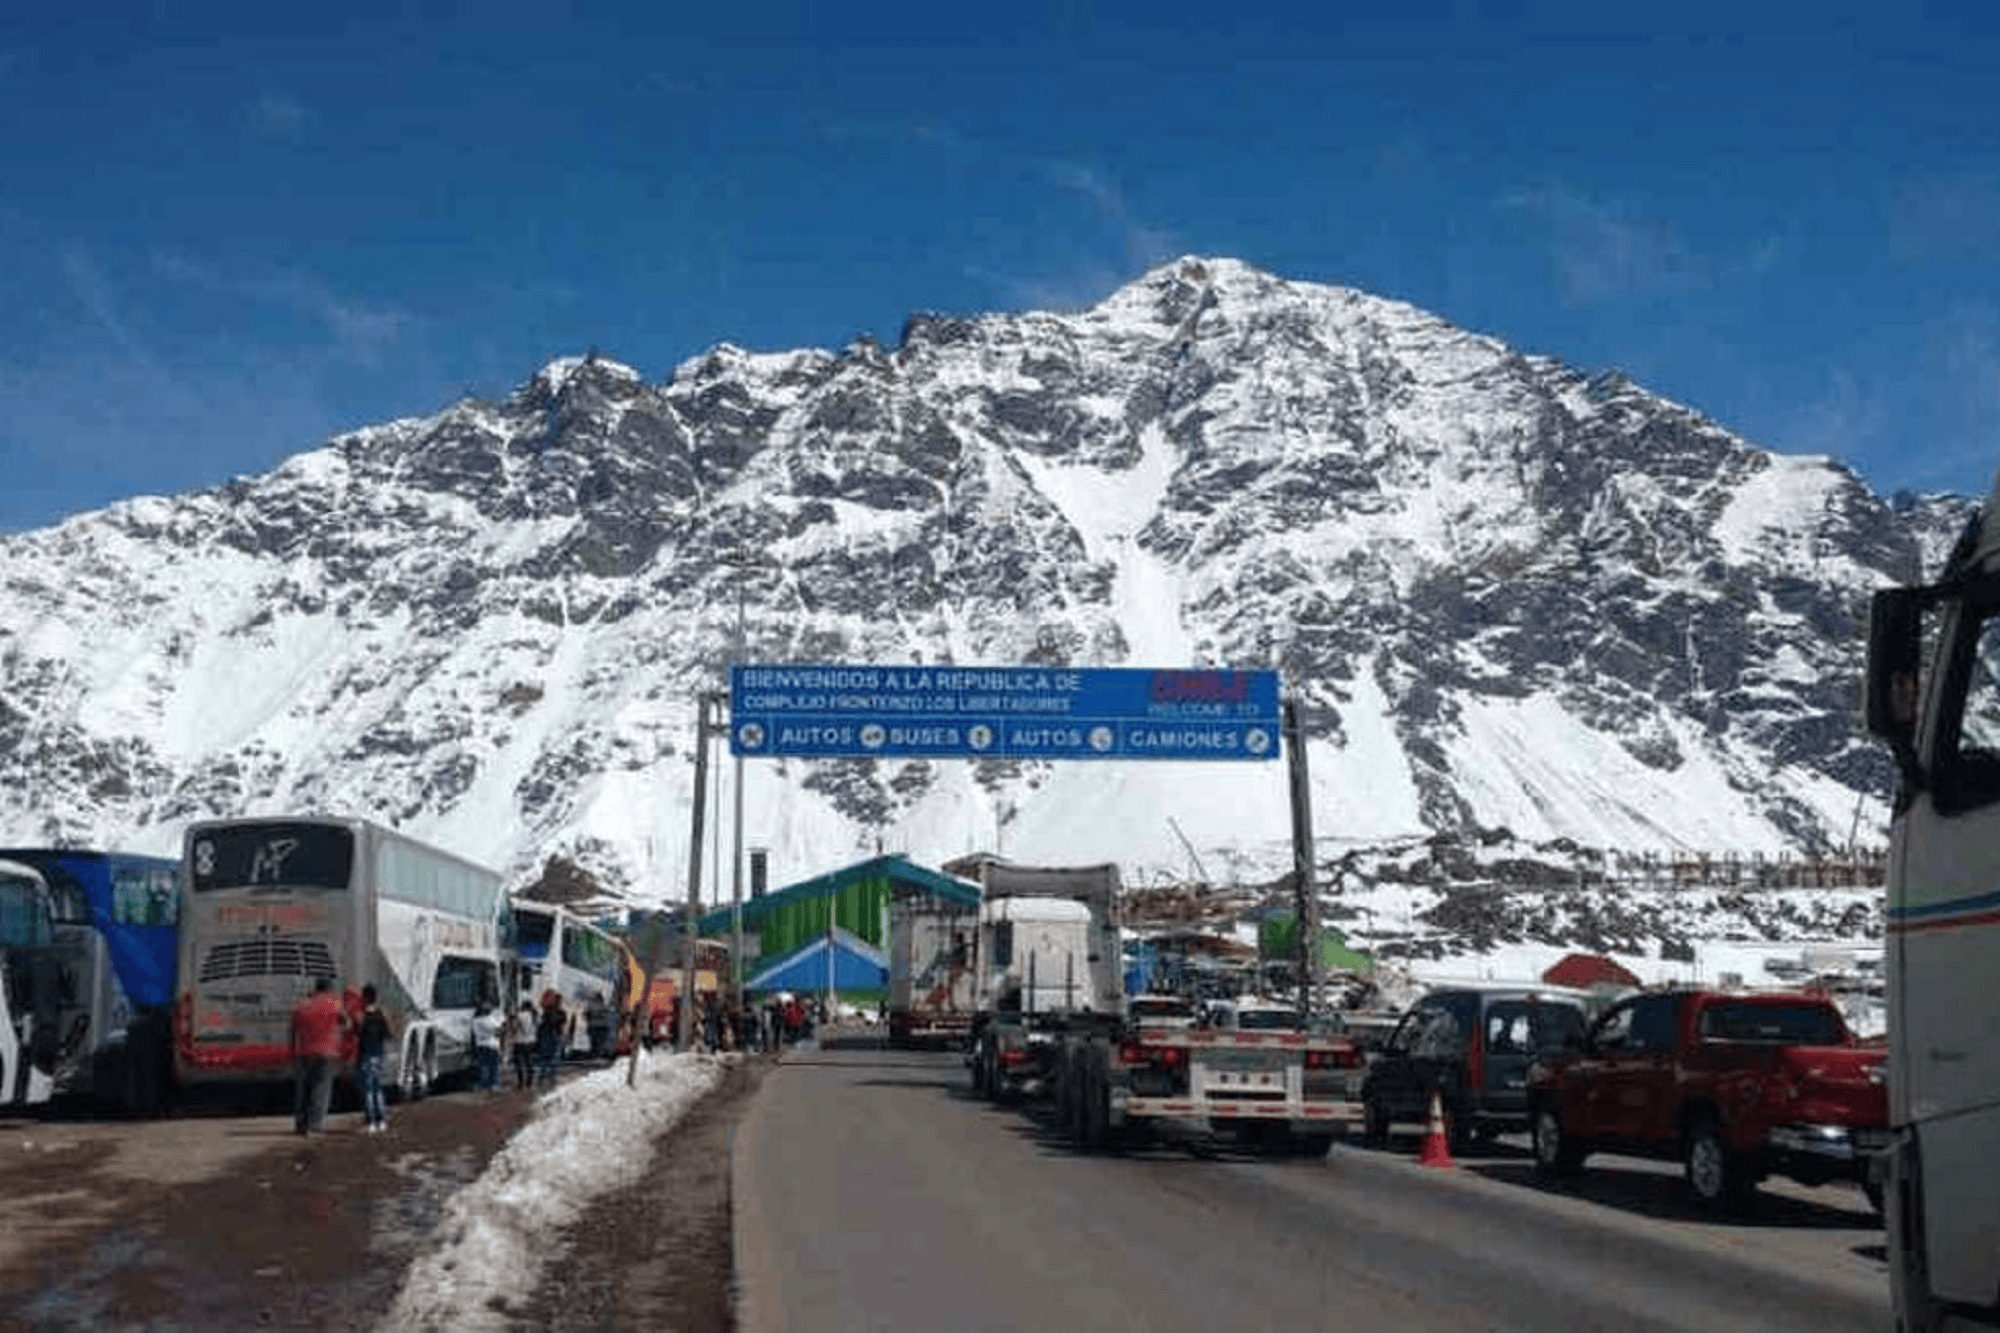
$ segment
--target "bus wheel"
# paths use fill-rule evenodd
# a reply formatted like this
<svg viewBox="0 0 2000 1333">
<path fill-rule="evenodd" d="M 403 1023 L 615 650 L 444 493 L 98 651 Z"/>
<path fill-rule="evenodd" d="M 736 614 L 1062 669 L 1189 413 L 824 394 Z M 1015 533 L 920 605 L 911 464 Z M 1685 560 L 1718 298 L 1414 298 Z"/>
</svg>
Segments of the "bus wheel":
<svg viewBox="0 0 2000 1333">
<path fill-rule="evenodd" d="M 429 1082 L 423 1060 L 421 1048 L 417 1040 L 413 1038 L 405 1052 L 401 1065 L 399 1091 L 404 1102 L 412 1102 L 422 1099 L 429 1090 Z"/>
</svg>

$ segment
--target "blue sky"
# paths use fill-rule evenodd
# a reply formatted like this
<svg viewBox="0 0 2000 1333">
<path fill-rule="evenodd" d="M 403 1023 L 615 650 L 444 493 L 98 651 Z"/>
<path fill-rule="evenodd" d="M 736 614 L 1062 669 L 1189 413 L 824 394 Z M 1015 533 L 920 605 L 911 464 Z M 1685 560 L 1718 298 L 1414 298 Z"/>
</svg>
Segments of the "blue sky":
<svg viewBox="0 0 2000 1333">
<path fill-rule="evenodd" d="M 264 470 L 339 430 L 506 392 L 550 358 L 596 347 L 655 378 L 720 340 L 761 350 L 841 346 L 863 331 L 893 344 L 908 313 L 1078 308 L 1178 254 L 1232 255 L 1289 278 L 1337 283 L 1412 302 L 1462 326 L 1591 370 L 1614 366 L 1765 447 L 1842 457 L 1876 488 L 1984 492 L 2000 453 L 2000 25 L 1990 5 L 1781 4 L 1019 5 L 636 4 L 621 7 L 156 4 L 17 5 L 0 29 L 0 530 L 22 530 L 133 494 L 181 492 Z"/>
</svg>

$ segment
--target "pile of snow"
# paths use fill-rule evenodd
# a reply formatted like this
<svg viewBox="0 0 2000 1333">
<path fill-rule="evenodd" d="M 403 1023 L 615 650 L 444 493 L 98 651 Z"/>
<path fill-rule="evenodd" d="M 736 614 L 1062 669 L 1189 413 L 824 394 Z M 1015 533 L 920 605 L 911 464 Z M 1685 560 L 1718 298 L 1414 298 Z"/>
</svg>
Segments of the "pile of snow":
<svg viewBox="0 0 2000 1333">
<path fill-rule="evenodd" d="M 718 1083 L 732 1056 L 641 1053 L 635 1086 L 627 1087 L 631 1068 L 623 1061 L 570 1082 L 543 1097 L 534 1116 L 490 1162 L 481 1177 L 449 1198 L 438 1228 L 441 1244 L 411 1264 L 383 1329 L 510 1328 L 504 1302 L 536 1287 L 548 1252 L 548 1237 L 584 1217 L 598 1197 L 640 1180 L 650 1165 L 655 1141 Z"/>
</svg>

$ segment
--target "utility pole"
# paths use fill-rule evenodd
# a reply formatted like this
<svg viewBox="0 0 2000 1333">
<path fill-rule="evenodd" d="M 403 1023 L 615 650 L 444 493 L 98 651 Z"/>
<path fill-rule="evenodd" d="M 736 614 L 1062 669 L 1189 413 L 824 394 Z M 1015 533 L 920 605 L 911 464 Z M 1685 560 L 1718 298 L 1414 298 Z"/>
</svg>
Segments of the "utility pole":
<svg viewBox="0 0 2000 1333">
<path fill-rule="evenodd" d="M 703 692 L 697 698 L 696 751 L 688 887 L 683 924 L 683 975 L 680 993 L 680 1018 L 677 1027 L 677 1048 L 684 1051 L 690 1048 L 695 995 L 702 846 L 704 836 L 708 747 L 712 729 L 710 710 L 719 700 L 714 692 Z"/>
<path fill-rule="evenodd" d="M 743 960 L 743 922 L 742 918 L 743 870 L 744 757 L 739 750 L 733 757 L 732 937 L 731 950 L 731 1004 L 738 1009 L 742 1006 Z M 738 666 L 743 664 L 746 648 L 745 613 L 746 580 L 743 565 L 739 562 L 737 570 L 737 592 L 736 659 Z M 732 694 L 727 696 L 731 727 L 734 721 L 734 700 Z"/>
<path fill-rule="evenodd" d="M 1281 724 L 1288 762 L 1293 840 L 1296 946 L 1300 1012 L 1309 1019 L 1316 987 L 1318 927 L 1318 907 L 1313 865 L 1314 843 L 1312 830 L 1309 779 L 1302 719 L 1296 701 L 1289 698 L 1283 703 Z"/>
</svg>

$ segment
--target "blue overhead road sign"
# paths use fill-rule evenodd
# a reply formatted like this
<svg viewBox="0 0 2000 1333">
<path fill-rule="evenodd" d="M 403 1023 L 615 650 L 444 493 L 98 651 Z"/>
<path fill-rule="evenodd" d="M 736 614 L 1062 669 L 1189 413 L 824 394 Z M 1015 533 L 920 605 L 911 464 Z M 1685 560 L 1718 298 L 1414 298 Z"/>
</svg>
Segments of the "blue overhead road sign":
<svg viewBox="0 0 2000 1333">
<path fill-rule="evenodd" d="M 918 758 L 1269 760 L 1279 753 L 1279 690 L 1276 672 L 1161 669 L 837 665 L 743 666 L 731 669 L 731 753 L 746 756 Z"/>
</svg>

